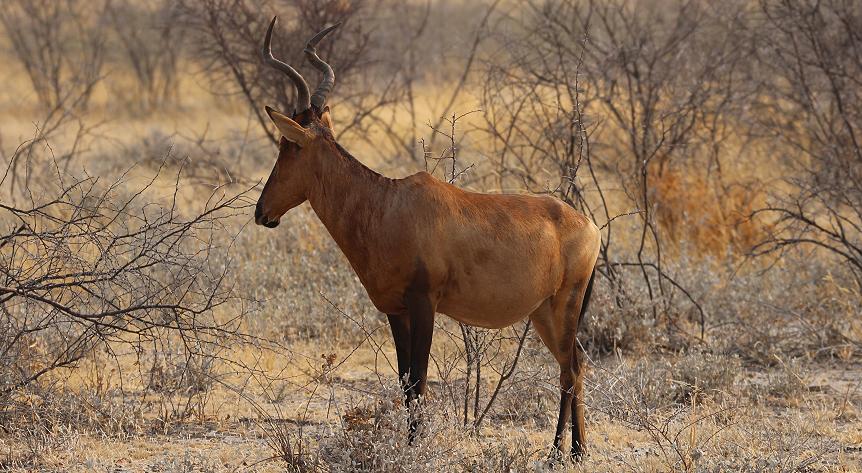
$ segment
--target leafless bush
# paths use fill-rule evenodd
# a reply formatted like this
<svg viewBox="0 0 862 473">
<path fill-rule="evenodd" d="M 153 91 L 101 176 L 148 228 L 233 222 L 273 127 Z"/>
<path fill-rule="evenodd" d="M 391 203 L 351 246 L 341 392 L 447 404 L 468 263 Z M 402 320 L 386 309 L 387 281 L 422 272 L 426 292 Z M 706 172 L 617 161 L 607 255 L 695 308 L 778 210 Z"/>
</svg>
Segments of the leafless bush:
<svg viewBox="0 0 862 473">
<path fill-rule="evenodd" d="M 0 156 L 5 162 L 5 170 L 0 181 L 6 188 L 2 189 L 4 197 L 14 205 L 19 199 L 31 197 L 31 185 L 40 180 L 42 176 L 55 174 L 57 170 L 67 172 L 74 160 L 84 152 L 93 140 L 93 132 L 100 126 L 89 124 L 61 104 L 48 112 L 43 117 L 42 122 L 38 124 L 32 138 L 20 144 L 9 154 L 0 148 Z M 64 133 L 72 133 L 72 142 L 67 151 L 61 154 L 55 154 L 48 143 L 55 137 Z M 46 150 L 52 154 L 50 161 L 43 158 Z"/>
<path fill-rule="evenodd" d="M 144 404 L 135 398 L 124 397 L 115 392 L 97 392 L 93 390 L 85 390 L 73 391 L 53 383 L 46 386 L 32 385 L 17 391 L 8 398 L 8 403 L 2 406 L 3 425 L 7 432 L 24 438 L 33 436 L 41 432 L 49 435 L 53 433 L 91 433 L 118 438 L 129 436 L 144 431 L 147 423 L 144 419 Z"/>
<path fill-rule="evenodd" d="M 774 368 L 765 374 L 765 378 L 757 380 L 749 385 L 748 394 L 757 400 L 761 400 L 771 405 L 783 405 L 798 406 L 803 402 L 808 391 L 810 380 L 810 373 L 802 360 L 798 359 L 785 359 L 775 354 L 774 359 L 778 362 Z"/>
<path fill-rule="evenodd" d="M 140 375 L 143 382 L 143 389 L 138 397 L 144 400 L 150 392 L 155 394 L 151 401 L 156 413 L 157 421 L 153 429 L 166 433 L 190 419 L 205 420 L 208 414 L 207 409 L 215 386 L 222 382 L 221 363 L 224 358 L 221 352 L 226 348 L 193 339 L 173 336 L 169 331 L 162 331 L 149 343 L 150 349 L 146 351 L 147 357 L 142 352 L 137 365 L 142 367 Z"/>
<path fill-rule="evenodd" d="M 736 383 L 741 367 L 740 361 L 737 357 L 705 352 L 692 352 L 677 356 L 655 357 L 639 360 L 629 364 L 622 363 L 611 369 L 601 369 L 596 372 L 594 400 L 601 412 L 619 417 L 627 414 L 615 411 L 619 406 L 617 396 L 621 395 L 622 390 L 632 389 L 626 396 L 632 396 L 631 406 L 638 405 L 639 409 L 650 412 L 690 406 L 692 402 L 702 402 L 707 399 L 718 401 L 734 399 L 726 395 L 736 392 Z M 618 389 L 614 389 L 613 384 L 623 382 Z M 609 379 L 597 379 L 606 375 Z"/>
<path fill-rule="evenodd" d="M 862 38 L 857 34 L 862 26 L 862 10 L 857 3 L 840 1 L 808 2 L 760 2 L 764 23 L 759 31 L 760 58 L 765 71 L 765 97 L 760 101 L 756 116 L 768 137 L 785 145 L 783 159 L 788 164 L 788 192 L 774 192 L 770 203 L 756 213 L 776 220 L 774 230 L 753 249 L 756 255 L 779 254 L 789 247 L 801 245 L 820 248 L 851 269 L 858 285 L 862 285 L 862 166 L 862 142 L 860 126 L 862 122 Z"/>
<path fill-rule="evenodd" d="M 153 172 L 161 172 L 175 173 L 181 170 L 184 182 L 190 185 L 208 187 L 222 185 L 250 188 L 258 184 L 257 178 L 252 178 L 261 164 L 272 159 L 270 143 L 260 137 L 251 137 L 247 127 L 220 137 L 213 137 L 205 131 L 197 136 L 181 133 L 168 134 L 160 130 L 154 130 L 120 146 L 122 151 L 101 152 L 91 157 L 88 169 L 95 174 L 106 174 L 111 175 L 122 173 L 130 162 L 147 168 Z M 125 162 L 119 162 L 112 158 L 118 154 L 123 155 Z"/>
<path fill-rule="evenodd" d="M 522 436 L 517 436 L 509 438 L 505 444 L 494 442 L 489 445 L 483 446 L 481 453 L 476 457 L 466 457 L 459 466 L 459 471 L 479 473 L 489 471 L 510 472 L 533 471 L 542 471 L 550 469 L 546 462 L 536 459 L 537 455 L 544 454 L 533 450 L 527 440 Z"/>
<path fill-rule="evenodd" d="M 706 352 L 695 352 L 683 357 L 672 365 L 671 375 L 674 382 L 677 386 L 678 392 L 676 396 L 677 401 L 684 402 L 690 401 L 695 397 L 708 397 L 719 400 L 728 395 L 730 389 L 734 384 L 741 370 L 741 363 L 738 357 L 730 356 L 724 356 Z"/>
<path fill-rule="evenodd" d="M 486 442 L 470 434 L 471 430 L 464 429 L 444 399 L 428 398 L 419 407 L 425 420 L 420 434 L 412 445 L 407 445 L 407 419 L 411 414 L 403 404 L 401 387 L 383 385 L 356 396 L 336 401 L 332 407 L 339 415 L 338 422 L 317 435 L 304 434 L 302 427 L 296 427 L 293 421 L 271 419 L 262 423 L 270 446 L 289 471 L 384 471 L 391 472 L 414 471 L 544 471 L 547 467 L 543 460 L 544 449 L 538 450 L 532 447 L 524 436 L 516 434 L 511 436 L 512 443 Z"/>
<path fill-rule="evenodd" d="M 494 330 L 481 329 L 458 324 L 439 323 L 436 328 L 439 337 L 445 337 L 447 342 L 443 351 L 432 354 L 432 362 L 442 382 L 440 388 L 442 395 L 463 426 L 478 430 L 486 418 L 500 419 L 511 415 L 529 417 L 534 415 L 534 411 L 512 413 L 506 410 L 506 405 L 498 405 L 499 399 L 517 396 L 518 391 L 535 381 L 535 376 L 544 371 L 545 365 L 535 366 L 525 370 L 519 363 L 525 349 L 537 350 L 534 345 L 538 343 L 539 351 L 543 350 L 541 343 L 529 336 L 530 323 L 524 323 L 510 329 Z"/>
<path fill-rule="evenodd" d="M 629 270 L 617 284 L 596 284 L 591 299 L 590 309 L 585 315 L 578 339 L 584 348 L 595 356 L 602 356 L 616 353 L 620 350 L 631 352 L 645 352 L 656 346 L 667 345 L 667 332 L 657 325 L 651 313 L 659 302 L 650 299 L 645 287 L 637 284 L 641 279 Z"/>
<path fill-rule="evenodd" d="M 725 339 L 753 349 L 789 345 L 789 329 L 814 330 L 804 338 L 825 348 L 858 343 L 849 334 L 858 332 L 842 316 L 806 321 L 799 307 L 764 308 L 775 303 L 751 292 L 763 287 L 762 272 L 750 275 L 717 268 L 760 239 L 754 254 L 777 253 L 796 243 L 823 245 L 850 257 L 860 229 L 853 216 L 852 190 L 846 193 L 837 183 L 853 184 L 852 174 L 809 160 L 796 160 L 804 168 L 783 186 L 776 186 L 774 205 L 754 213 L 776 219 L 746 220 L 742 218 L 759 204 L 756 188 L 726 186 L 722 169 L 726 143 L 732 139 L 748 142 L 788 131 L 785 143 L 801 157 L 817 151 L 815 143 L 853 143 L 840 137 L 855 112 L 838 117 L 841 107 L 850 111 L 857 96 L 852 92 L 833 93 L 828 78 L 854 68 L 853 43 L 825 62 L 812 55 L 830 54 L 828 48 L 803 47 L 795 53 L 789 37 L 771 50 L 753 50 L 744 34 L 758 35 L 756 13 L 742 3 L 716 9 L 702 2 L 681 2 L 653 8 L 641 3 L 559 1 L 531 4 L 520 17 L 513 16 L 498 36 L 504 51 L 488 60 L 483 91 L 484 130 L 491 138 L 494 173 L 478 174 L 477 180 L 501 189 L 526 189 L 535 193 L 552 193 L 592 216 L 604 229 L 596 296 L 602 300 L 592 306 L 582 343 L 604 354 L 622 348 L 665 346 L 675 350 L 703 342 L 710 325 L 718 327 L 730 317 L 747 327 L 760 311 L 791 324 L 765 324 Z M 808 21 L 823 38 L 806 35 L 804 41 L 827 41 L 825 26 L 815 18 L 856 20 L 856 10 L 838 2 L 812 9 L 796 4 L 761 4 L 767 23 L 785 29 L 770 38 L 794 34 L 787 21 Z M 805 137 L 818 126 L 799 126 L 792 108 L 804 106 L 808 99 L 811 120 L 828 125 L 817 139 Z M 811 186 L 826 181 L 811 168 L 831 169 L 832 209 L 814 202 L 829 195 Z M 792 300 L 806 306 L 831 305 L 833 299 L 814 294 Z M 740 299 L 729 294 L 750 294 L 758 306 L 732 304 Z M 769 87 L 776 76 L 763 72 L 783 66 L 779 87 Z M 832 149 L 833 156 L 854 156 L 855 148 Z M 849 91 L 853 80 L 841 77 L 832 81 Z M 855 284 L 836 283 L 858 296 L 858 276 Z M 807 54 L 798 60 L 811 65 L 798 69 L 792 54 Z M 729 279 L 732 285 L 719 295 L 715 289 Z M 709 207 L 714 195 L 719 196 L 715 216 Z M 824 73 L 816 67 L 844 61 Z M 744 124 L 743 111 L 760 117 Z M 793 93 L 797 98 L 784 105 L 782 96 Z M 831 47 L 841 48 L 841 39 L 829 38 Z M 848 35 L 845 23 L 835 33 Z M 719 259 L 702 258 L 706 250 Z M 763 59 L 763 69 L 750 63 Z M 806 97 L 804 88 L 817 90 Z M 770 285 L 763 294 L 778 289 Z"/>
<path fill-rule="evenodd" d="M 556 411 L 559 407 L 559 389 L 555 386 L 558 376 L 553 373 L 554 367 L 549 364 L 543 346 L 538 346 L 536 352 L 531 354 L 521 361 L 521 368 L 516 378 L 509 381 L 501 391 L 488 416 L 488 425 L 507 425 L 520 428 L 532 426 L 538 429 L 550 429 L 554 427 Z M 527 363 L 536 363 L 528 366 Z"/>
<path fill-rule="evenodd" d="M 102 26 L 105 5 L 101 2 L 86 2 L 74 0 L 50 1 L 9 0 L 0 13 L 0 19 L 10 40 L 15 56 L 24 68 L 43 107 L 53 109 L 61 105 L 73 109 L 86 108 L 94 88 L 102 78 L 105 55 L 105 30 Z"/>
<path fill-rule="evenodd" d="M 244 309 L 225 282 L 228 266 L 218 265 L 211 257 L 224 250 L 212 232 L 223 230 L 225 221 L 245 208 L 244 193 L 230 195 L 216 189 L 198 212 L 186 218 L 177 208 L 176 191 L 179 187 L 179 177 L 174 178 L 175 194 L 163 203 L 147 201 L 147 192 L 159 175 L 137 189 L 129 190 L 125 174 L 115 181 L 103 184 L 99 178 L 66 174 L 55 166 L 53 174 L 29 185 L 22 205 L 1 203 L 3 229 L 0 238 L 0 299 L 4 329 L 0 339 L 1 393 L 4 399 L 57 369 L 76 366 L 89 353 L 98 348 L 111 352 L 119 345 L 139 348 L 167 331 L 183 339 L 187 358 L 206 354 L 222 345 L 237 330 L 238 315 L 216 316 L 217 309 L 230 307 L 241 315 Z"/>
<path fill-rule="evenodd" d="M 737 427 L 744 441 L 738 444 L 714 442 L 708 454 L 703 456 L 696 463 L 698 471 L 735 471 L 756 473 L 772 471 L 801 471 L 822 469 L 827 470 L 836 468 L 839 462 L 833 457 L 841 448 L 832 440 L 818 434 L 810 428 L 809 420 L 804 418 L 778 419 L 769 419 L 757 411 L 748 415 L 755 416 L 756 422 Z M 752 455 L 753 447 L 761 452 Z"/>
<path fill-rule="evenodd" d="M 318 452 L 310 451 L 312 448 L 303 434 L 302 427 L 296 432 L 293 427 L 283 422 L 278 422 L 274 419 L 270 419 L 265 423 L 266 441 L 275 458 L 281 460 L 287 472 L 296 473 L 321 470 L 321 462 Z"/>
<path fill-rule="evenodd" d="M 621 363 L 614 367 L 599 370 L 592 383 L 587 384 L 590 391 L 587 397 L 589 405 L 600 414 L 622 422 L 648 435 L 651 441 L 651 451 L 661 459 L 663 467 L 676 471 L 694 471 L 703 456 L 704 451 L 727 426 L 726 418 L 738 406 L 706 402 L 697 396 L 700 391 L 681 380 L 676 380 L 675 376 L 693 374 L 688 369 L 679 370 L 671 363 L 665 360 L 656 365 L 646 360 L 640 360 L 631 366 Z M 711 381 L 723 381 L 720 377 Z"/>
<path fill-rule="evenodd" d="M 714 350 L 738 356 L 746 363 L 769 367 L 779 364 L 777 356 L 782 359 L 802 358 L 823 360 L 846 359 L 857 347 L 862 328 L 856 319 L 858 293 L 854 291 L 849 269 L 834 267 L 829 261 L 814 259 L 804 252 L 787 251 L 782 264 L 794 270 L 764 269 L 741 271 L 736 266 L 724 267 L 715 263 L 692 264 L 682 260 L 674 269 L 679 278 L 698 296 L 705 308 L 713 317 L 707 332 L 707 341 Z"/>
<path fill-rule="evenodd" d="M 128 99 L 130 106 L 147 111 L 151 111 L 158 107 L 169 104 L 179 105 L 182 98 L 177 94 L 178 86 L 178 75 L 185 37 L 185 32 L 177 22 L 174 3 L 163 0 L 149 0 L 142 2 L 133 2 L 122 0 L 107 2 L 106 8 L 107 21 L 114 33 L 111 41 L 119 43 L 118 54 L 122 62 L 127 62 L 134 75 L 136 86 L 134 91 L 125 90 L 117 92 L 117 96 Z"/>
<path fill-rule="evenodd" d="M 343 411 L 341 423 L 331 434 L 321 440 L 321 457 L 333 471 L 385 471 L 394 472 L 422 470 L 449 471 L 459 464 L 460 456 L 457 437 L 466 435 L 453 426 L 453 418 L 445 415 L 445 408 L 441 403 L 433 401 L 422 403 L 423 418 L 427 419 L 417 440 L 410 448 L 406 448 L 408 419 L 411 414 L 401 401 L 402 395 L 400 387 L 394 386 L 369 401 L 355 404 Z"/>
<path fill-rule="evenodd" d="M 202 64 L 216 94 L 239 95 L 249 106 L 252 113 L 274 143 L 278 141 L 263 110 L 265 103 L 287 111 L 294 110 L 292 92 L 295 88 L 287 81 L 286 77 L 264 64 L 260 57 L 261 42 L 268 22 L 274 13 L 280 15 L 283 23 L 275 34 L 274 43 L 280 57 L 301 72 L 304 77 L 315 77 L 316 73 L 305 61 L 302 50 L 306 41 L 323 27 L 340 21 L 342 25 L 318 52 L 337 70 L 341 104 L 350 103 L 353 116 L 339 119 L 338 136 L 370 124 L 376 117 L 377 108 L 388 106 L 401 89 L 386 85 L 375 90 L 363 83 L 363 76 L 368 76 L 370 34 L 362 20 L 371 5 L 364 1 L 327 1 L 275 2 L 264 7 L 253 2 L 226 0 L 207 0 L 202 2 L 182 2 L 180 9 L 183 20 L 196 33 L 195 48 L 196 59 Z M 340 107 L 337 101 L 333 108 Z"/>
<path fill-rule="evenodd" d="M 518 18 L 501 40 L 506 46 L 505 53 L 488 61 L 483 92 L 484 128 L 493 144 L 494 173 L 486 177 L 500 189 L 525 188 L 531 192 L 553 194 L 592 217 L 603 229 L 598 281 L 614 285 L 616 306 L 637 305 L 627 289 L 644 286 L 654 321 L 680 330 L 681 321 L 671 318 L 679 311 L 699 322 L 702 338 L 706 315 L 699 303 L 667 269 L 663 254 L 663 240 L 655 213 L 656 201 L 650 179 L 665 168 L 682 146 L 695 136 L 694 125 L 706 105 L 722 94 L 713 88 L 730 46 L 722 44 L 691 63 L 673 63 L 689 57 L 680 52 L 691 46 L 690 37 L 700 29 L 703 13 L 691 2 L 659 12 L 636 4 L 563 1 L 531 4 L 524 18 Z M 616 215 L 609 190 L 617 183 L 623 190 L 612 197 L 623 198 L 628 208 Z M 680 296 L 696 309 L 694 313 L 676 310 L 669 304 Z M 636 241 L 618 241 L 620 234 L 638 235 Z M 623 278 L 640 277 L 641 284 L 622 283 Z M 652 19 L 646 17 L 667 14 L 672 18 Z M 614 222 L 620 217 L 638 225 Z M 672 25 L 671 30 L 657 26 L 663 22 Z M 613 184 L 602 180 L 614 176 Z M 609 117 L 599 123 L 597 116 Z"/>
<path fill-rule="evenodd" d="M 20 197 L 28 198 L 28 193 L 32 193 L 31 185 L 42 176 L 53 176 L 58 170 L 66 174 L 76 157 L 87 151 L 94 139 L 94 133 L 102 123 L 87 122 L 81 113 L 80 107 L 89 100 L 91 88 L 76 88 L 72 87 L 46 110 L 39 115 L 40 120 L 35 123 L 35 129 L 31 138 L 18 144 L 10 153 L 3 147 L 2 134 L 0 134 L 0 156 L 5 162 L 5 169 L 0 184 L 2 195 L 14 205 Z M 50 145 L 51 140 L 64 135 L 72 140 L 62 153 L 56 153 Z M 51 154 L 50 159 L 44 159 L 46 152 Z"/>
</svg>

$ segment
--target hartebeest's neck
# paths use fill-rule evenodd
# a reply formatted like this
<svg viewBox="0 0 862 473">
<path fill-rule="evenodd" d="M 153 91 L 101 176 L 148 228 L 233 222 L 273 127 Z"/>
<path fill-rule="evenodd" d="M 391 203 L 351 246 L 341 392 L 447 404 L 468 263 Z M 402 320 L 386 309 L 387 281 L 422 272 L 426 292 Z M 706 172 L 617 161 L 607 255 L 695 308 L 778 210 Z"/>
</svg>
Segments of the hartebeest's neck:
<svg viewBox="0 0 862 473">
<path fill-rule="evenodd" d="M 367 168 L 333 141 L 324 145 L 324 151 L 317 156 L 313 179 L 307 197 L 312 207 L 333 238 L 355 268 L 365 263 L 370 248 L 379 237 L 377 233 L 382 231 L 384 214 L 388 204 L 388 195 L 392 187 L 392 180 L 385 177 Z"/>
</svg>

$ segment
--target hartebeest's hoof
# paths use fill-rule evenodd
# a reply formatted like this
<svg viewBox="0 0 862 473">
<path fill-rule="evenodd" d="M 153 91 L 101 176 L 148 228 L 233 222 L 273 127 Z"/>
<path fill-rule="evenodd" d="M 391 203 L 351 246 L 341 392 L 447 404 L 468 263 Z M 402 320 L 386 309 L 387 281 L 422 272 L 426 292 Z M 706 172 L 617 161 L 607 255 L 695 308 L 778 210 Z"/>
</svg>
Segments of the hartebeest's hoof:
<svg viewBox="0 0 862 473">
<path fill-rule="evenodd" d="M 586 450 L 580 442 L 574 441 L 571 448 L 570 455 L 573 462 L 579 462 L 583 460 L 586 455 Z"/>
<path fill-rule="evenodd" d="M 571 460 L 576 463 L 579 463 L 584 460 L 587 454 L 585 450 L 584 449 L 576 450 L 574 449 L 570 452 Z"/>
<path fill-rule="evenodd" d="M 562 449 L 557 447 L 552 447 L 552 448 L 548 455 L 546 462 L 549 467 L 557 466 L 562 464 L 564 459 L 564 455 Z"/>
<path fill-rule="evenodd" d="M 553 447 L 546 460 L 548 467 L 554 467 L 564 464 L 564 454 L 561 448 Z M 570 460 L 574 463 L 580 463 L 586 458 L 587 454 L 584 448 L 576 449 L 573 448 L 570 452 Z"/>
<path fill-rule="evenodd" d="M 412 420 L 414 421 L 410 421 L 408 428 L 408 446 L 415 446 L 417 442 L 417 438 L 419 437 L 419 428 L 420 426 L 418 421 Z"/>
</svg>

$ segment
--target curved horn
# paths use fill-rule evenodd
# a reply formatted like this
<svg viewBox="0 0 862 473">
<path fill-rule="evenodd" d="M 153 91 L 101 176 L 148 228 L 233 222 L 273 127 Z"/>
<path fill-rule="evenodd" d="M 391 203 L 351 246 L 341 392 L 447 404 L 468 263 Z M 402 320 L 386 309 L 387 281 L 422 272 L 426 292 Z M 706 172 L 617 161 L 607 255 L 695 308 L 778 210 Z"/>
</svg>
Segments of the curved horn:
<svg viewBox="0 0 862 473">
<path fill-rule="evenodd" d="M 332 31 L 341 25 L 341 21 L 320 31 L 308 41 L 304 52 L 308 60 L 313 66 L 324 74 L 324 76 L 317 88 L 310 98 L 310 102 L 320 111 L 325 104 L 327 95 L 332 91 L 335 81 L 335 76 L 332 68 L 317 55 L 316 46 L 320 40 Z"/>
<path fill-rule="evenodd" d="M 300 113 L 310 108 L 311 102 L 309 95 L 309 89 L 308 85 L 300 73 L 289 65 L 275 58 L 272 53 L 271 46 L 271 42 L 273 29 L 277 21 L 277 16 L 274 16 L 267 31 L 261 52 L 264 62 L 287 75 L 293 82 L 297 89 L 297 113 Z"/>
</svg>

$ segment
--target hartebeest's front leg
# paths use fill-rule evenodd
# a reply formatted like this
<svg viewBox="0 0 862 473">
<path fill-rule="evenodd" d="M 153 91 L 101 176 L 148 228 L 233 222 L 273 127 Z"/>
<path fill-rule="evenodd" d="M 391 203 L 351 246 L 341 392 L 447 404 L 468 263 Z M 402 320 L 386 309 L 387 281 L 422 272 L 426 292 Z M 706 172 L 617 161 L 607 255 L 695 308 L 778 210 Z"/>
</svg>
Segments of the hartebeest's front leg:
<svg viewBox="0 0 862 473">
<path fill-rule="evenodd" d="M 411 388 L 409 377 L 411 355 L 411 346 L 412 340 L 410 332 L 410 317 L 406 314 L 387 314 L 393 337 L 396 351 L 398 375 L 405 398 L 405 404 L 410 397 L 409 392 Z"/>
<path fill-rule="evenodd" d="M 434 310 L 429 301 L 411 311 L 410 318 L 411 329 L 410 370 L 410 379 L 415 399 L 422 396 L 426 393 L 427 376 L 434 322 Z"/>
<path fill-rule="evenodd" d="M 409 441 L 412 445 L 421 421 L 417 412 L 413 411 L 416 407 L 415 402 L 422 398 L 426 392 L 427 374 L 434 324 L 435 306 L 426 292 L 408 290 L 404 298 L 409 320 L 410 344 L 409 355 L 409 368 L 408 375 L 409 385 L 406 395 L 408 406 L 411 410 L 409 429 Z"/>
</svg>

